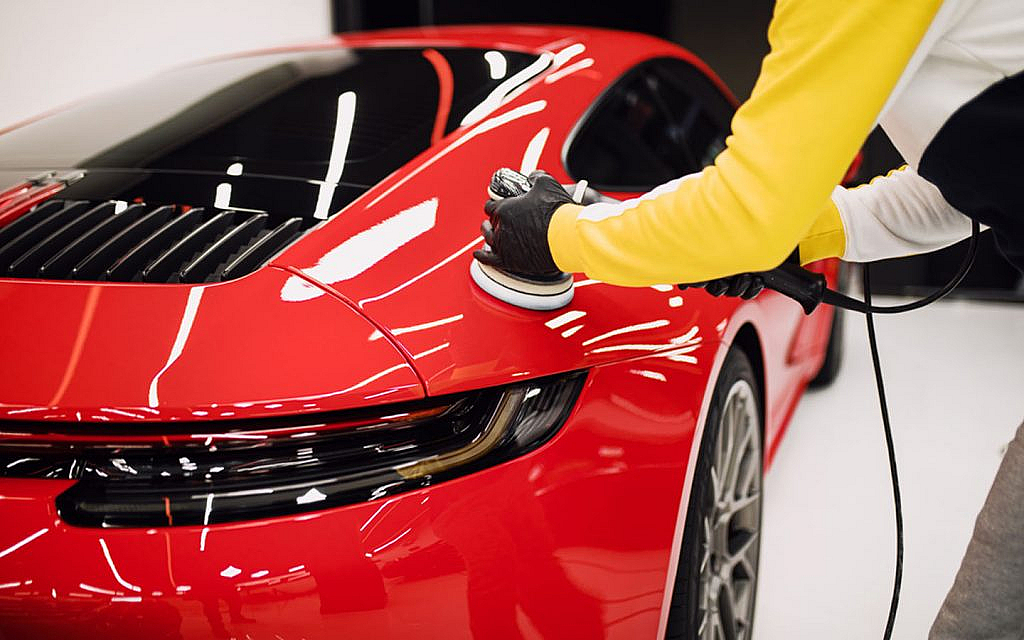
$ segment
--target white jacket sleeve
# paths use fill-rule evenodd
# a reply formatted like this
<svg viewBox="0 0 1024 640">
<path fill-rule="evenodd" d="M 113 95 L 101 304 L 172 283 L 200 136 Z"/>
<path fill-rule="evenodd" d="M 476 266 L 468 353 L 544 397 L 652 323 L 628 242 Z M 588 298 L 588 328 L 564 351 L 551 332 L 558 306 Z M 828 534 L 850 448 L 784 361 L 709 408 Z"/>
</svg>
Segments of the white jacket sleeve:
<svg viewBox="0 0 1024 640">
<path fill-rule="evenodd" d="M 928 252 L 953 244 L 971 234 L 971 220 L 954 208 L 945 200 L 937 187 L 920 176 L 912 168 L 904 167 L 865 185 L 851 189 L 838 188 L 833 192 L 832 199 L 838 210 L 845 236 L 845 250 L 841 258 L 855 262 L 865 262 Z"/>
</svg>

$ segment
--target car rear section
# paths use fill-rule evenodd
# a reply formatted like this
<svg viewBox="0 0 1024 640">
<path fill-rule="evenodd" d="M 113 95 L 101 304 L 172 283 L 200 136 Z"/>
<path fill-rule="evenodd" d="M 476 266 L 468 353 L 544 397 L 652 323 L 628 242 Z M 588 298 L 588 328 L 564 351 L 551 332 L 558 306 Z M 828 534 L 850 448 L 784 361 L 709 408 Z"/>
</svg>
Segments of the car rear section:
<svg viewBox="0 0 1024 640">
<path fill-rule="evenodd" d="M 702 298 L 667 287 L 623 290 L 580 278 L 572 309 L 544 315 L 503 306 L 474 290 L 467 276 L 482 189 L 493 166 L 539 163 L 563 178 L 560 147 L 587 105 L 632 59 L 672 53 L 671 47 L 636 35 L 630 55 L 605 66 L 617 46 L 599 33 L 526 28 L 500 31 L 507 44 L 494 48 L 495 30 L 466 29 L 354 37 L 346 44 L 227 59 L 182 70 L 0 135 L 0 581 L 0 638 L 357 637 L 638 637 L 658 631 L 679 543 L 685 480 L 715 374 L 741 325 L 755 321 L 789 334 L 799 316 L 768 300 L 763 307 Z M 767 412 L 784 414 L 799 382 L 783 387 Z M 786 375 L 814 367 L 805 356 Z"/>
</svg>

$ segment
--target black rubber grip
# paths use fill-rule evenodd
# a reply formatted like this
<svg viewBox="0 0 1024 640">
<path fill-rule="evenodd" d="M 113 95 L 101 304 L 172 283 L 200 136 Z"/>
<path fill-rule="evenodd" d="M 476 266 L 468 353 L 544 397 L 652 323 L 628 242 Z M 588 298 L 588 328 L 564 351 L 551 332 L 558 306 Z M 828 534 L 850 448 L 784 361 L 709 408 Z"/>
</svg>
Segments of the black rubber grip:
<svg viewBox="0 0 1024 640">
<path fill-rule="evenodd" d="M 826 280 L 824 275 L 806 270 L 795 264 L 784 264 L 778 268 L 757 274 L 763 278 L 765 287 L 776 291 L 796 301 L 803 307 L 805 314 L 810 315 L 821 302 L 826 292 Z"/>
</svg>

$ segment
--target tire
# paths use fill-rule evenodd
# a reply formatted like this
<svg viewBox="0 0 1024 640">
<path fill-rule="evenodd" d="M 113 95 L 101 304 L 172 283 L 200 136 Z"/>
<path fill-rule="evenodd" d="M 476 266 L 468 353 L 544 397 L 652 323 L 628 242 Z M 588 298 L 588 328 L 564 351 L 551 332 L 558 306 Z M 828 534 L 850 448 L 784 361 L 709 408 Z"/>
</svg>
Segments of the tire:
<svg viewBox="0 0 1024 640">
<path fill-rule="evenodd" d="M 763 456 L 760 393 L 750 361 L 741 349 L 734 347 L 727 356 L 712 395 L 694 474 L 665 638 L 671 640 L 750 640 L 755 606 L 761 531 Z M 730 443 L 739 456 L 729 457 Z"/>
<path fill-rule="evenodd" d="M 833 315 L 825 358 L 821 367 L 815 377 L 807 384 L 812 388 L 823 388 L 832 384 L 838 375 L 841 366 L 843 354 L 843 328 L 845 315 L 845 309 L 835 308 Z"/>
</svg>

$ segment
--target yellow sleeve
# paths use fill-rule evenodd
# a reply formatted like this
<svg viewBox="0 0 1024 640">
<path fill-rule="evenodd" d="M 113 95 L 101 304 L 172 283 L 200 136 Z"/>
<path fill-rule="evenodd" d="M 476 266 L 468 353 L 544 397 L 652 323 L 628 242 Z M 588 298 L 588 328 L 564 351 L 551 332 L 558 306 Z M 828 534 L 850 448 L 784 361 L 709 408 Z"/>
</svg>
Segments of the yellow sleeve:
<svg viewBox="0 0 1024 640">
<path fill-rule="evenodd" d="M 826 237 L 839 219 L 829 198 L 872 126 L 943 0 L 778 0 L 768 35 L 771 48 L 750 99 L 736 112 L 726 149 L 700 175 L 664 185 L 647 196 L 618 205 L 564 205 L 555 212 L 547 235 L 555 262 L 563 271 L 578 272 L 612 284 L 639 286 L 669 282 L 700 282 L 741 272 L 767 270 L 780 264 L 800 241 L 813 237 L 812 226 L 822 223 L 820 237 Z M 824 249 L 835 250 L 835 226 L 829 242 Z"/>
<path fill-rule="evenodd" d="M 838 208 L 830 197 L 823 211 L 816 218 L 811 227 L 798 244 L 800 263 L 803 265 L 827 258 L 841 257 L 845 251 L 846 239 L 843 225 Z"/>
</svg>

